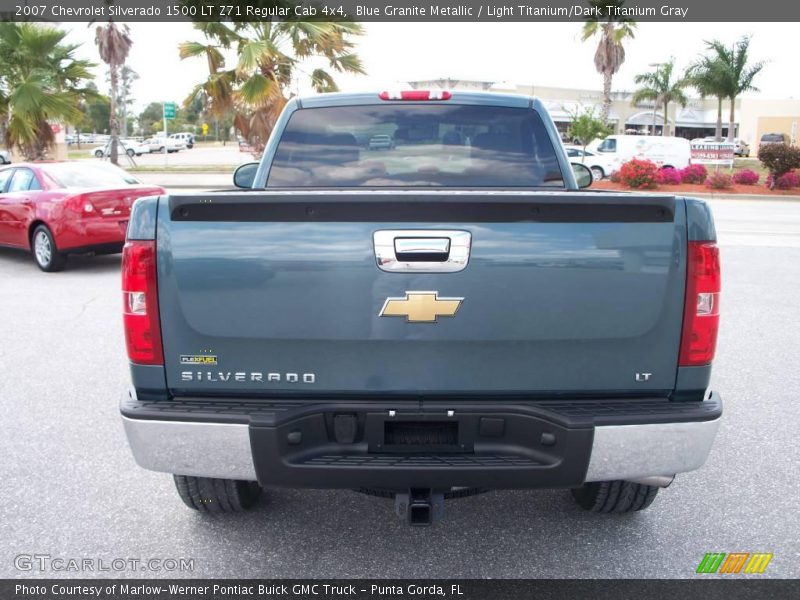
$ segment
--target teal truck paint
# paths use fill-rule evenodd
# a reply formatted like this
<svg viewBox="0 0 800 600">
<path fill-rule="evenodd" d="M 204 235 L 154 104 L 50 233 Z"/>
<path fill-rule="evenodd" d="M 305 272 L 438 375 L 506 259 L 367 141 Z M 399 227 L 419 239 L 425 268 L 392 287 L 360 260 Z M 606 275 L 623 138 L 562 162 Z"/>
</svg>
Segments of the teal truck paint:
<svg viewBox="0 0 800 600">
<path fill-rule="evenodd" d="M 720 396 L 708 388 L 718 319 L 719 277 L 713 217 L 703 201 L 660 194 L 632 194 L 578 189 L 583 167 L 570 165 L 544 106 L 537 99 L 499 94 L 455 93 L 427 98 L 362 94 L 327 94 L 289 101 L 258 164 L 241 166 L 236 179 L 249 181 L 248 190 L 146 198 L 134 206 L 124 261 L 129 352 L 150 348 L 131 367 L 133 384 L 120 406 L 134 456 L 142 467 L 174 474 L 180 495 L 190 507 L 215 512 L 249 507 L 263 486 L 351 488 L 396 496 L 398 510 L 414 524 L 428 524 L 440 515 L 442 497 L 487 488 L 571 488 L 578 503 L 589 510 L 623 512 L 645 508 L 676 474 L 701 467 L 709 453 L 721 415 Z"/>
</svg>

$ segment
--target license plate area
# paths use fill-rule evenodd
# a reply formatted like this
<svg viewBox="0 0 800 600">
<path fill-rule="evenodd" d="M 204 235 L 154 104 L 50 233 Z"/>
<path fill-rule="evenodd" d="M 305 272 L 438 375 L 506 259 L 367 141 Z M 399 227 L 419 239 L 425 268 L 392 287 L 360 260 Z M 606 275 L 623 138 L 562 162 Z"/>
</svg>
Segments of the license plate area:
<svg viewBox="0 0 800 600">
<path fill-rule="evenodd" d="M 464 424 L 456 418 L 448 418 L 443 415 L 413 414 L 391 417 L 383 415 L 368 414 L 365 425 L 365 436 L 370 452 L 383 453 L 453 453 L 474 452 L 473 443 L 466 439 Z"/>
</svg>

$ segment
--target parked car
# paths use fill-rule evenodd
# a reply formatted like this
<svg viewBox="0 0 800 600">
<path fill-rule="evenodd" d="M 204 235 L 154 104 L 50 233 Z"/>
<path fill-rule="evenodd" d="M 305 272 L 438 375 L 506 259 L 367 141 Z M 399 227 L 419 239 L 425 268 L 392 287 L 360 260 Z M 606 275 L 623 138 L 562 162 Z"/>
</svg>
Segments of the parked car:
<svg viewBox="0 0 800 600">
<path fill-rule="evenodd" d="M 634 158 L 651 160 L 660 167 L 681 169 L 689 165 L 691 156 L 691 145 L 688 139 L 670 136 L 613 135 L 602 140 L 592 151 L 608 159 L 607 167 L 604 171 L 604 176 L 619 169 L 622 164 Z"/>
<path fill-rule="evenodd" d="M 11 164 L 12 160 L 11 153 L 7 150 L 0 150 L 0 164 Z"/>
<path fill-rule="evenodd" d="M 163 153 L 166 145 L 167 153 L 175 153 L 186 148 L 185 144 L 182 141 L 175 139 L 160 137 L 154 137 L 143 140 L 142 144 L 147 147 L 151 153 Z"/>
<path fill-rule="evenodd" d="M 233 177 L 241 192 L 161 195 L 136 202 L 122 261 L 123 323 L 133 386 L 119 407 L 129 443 L 139 466 L 174 475 L 177 493 L 189 508 L 209 513 L 235 512 L 253 506 L 263 486 L 355 489 L 395 499 L 395 509 L 414 525 L 427 525 L 442 515 L 445 498 L 487 489 L 568 488 L 579 506 L 594 512 L 631 512 L 645 509 L 676 474 L 700 468 L 709 454 L 721 420 L 722 400 L 709 384 L 719 321 L 720 270 L 713 218 L 705 201 L 681 196 L 582 191 L 593 182 L 588 168 L 570 161 L 541 100 L 501 93 L 413 91 L 395 94 L 339 94 L 289 100 L 259 162 L 239 166 Z M 359 145 L 357 135 L 370 127 L 413 131 L 382 161 Z M 457 156 L 442 150 L 443 137 L 457 127 L 470 129 L 469 142 Z M 616 521 L 630 534 L 634 523 Z"/>
<path fill-rule="evenodd" d="M 734 155 L 741 157 L 750 157 L 750 151 L 749 144 L 743 140 L 736 138 L 734 141 Z"/>
<path fill-rule="evenodd" d="M 85 162 L 53 162 L 21 163 L 0 169 L 0 245 L 30 250 L 38 267 L 44 271 L 51 272 L 63 269 L 68 254 L 92 252 L 103 254 L 121 252 L 131 206 L 136 199 L 143 196 L 163 194 L 165 190 L 159 186 L 145 185 L 123 170 L 109 163 Z"/>
<path fill-rule="evenodd" d="M 373 135 L 370 139 L 368 143 L 368 150 L 390 149 L 394 149 L 394 139 L 389 135 L 378 134 L 380 135 Z"/>
<path fill-rule="evenodd" d="M 129 140 L 119 140 L 118 147 L 118 154 L 123 152 L 130 156 L 139 156 L 150 152 L 150 147 L 135 141 Z M 92 148 L 88 150 L 88 153 L 98 158 L 101 158 L 110 156 L 111 150 L 111 145 L 109 141 L 103 145 Z"/>
<path fill-rule="evenodd" d="M 783 144 L 789 144 L 790 140 L 789 136 L 783 133 L 766 133 L 761 136 L 759 144 L 761 146 L 769 144 L 776 144 L 774 143 Z"/>
<path fill-rule="evenodd" d="M 172 140 L 183 143 L 187 149 L 193 148 L 194 142 L 194 136 L 192 133 L 184 132 L 182 133 L 176 133 L 169 135 L 169 139 Z"/>
<path fill-rule="evenodd" d="M 612 171 L 612 159 L 601 154 L 572 145 L 568 145 L 564 147 L 570 162 L 579 162 L 585 165 L 591 170 L 594 181 L 598 181 L 609 175 Z"/>
</svg>

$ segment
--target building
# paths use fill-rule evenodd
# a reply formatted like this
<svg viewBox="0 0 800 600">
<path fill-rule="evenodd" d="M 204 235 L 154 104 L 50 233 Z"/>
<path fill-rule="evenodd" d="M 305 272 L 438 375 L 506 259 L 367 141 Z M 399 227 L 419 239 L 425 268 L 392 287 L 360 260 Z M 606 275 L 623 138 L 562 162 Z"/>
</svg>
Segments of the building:
<svg viewBox="0 0 800 600">
<path fill-rule="evenodd" d="M 602 106 L 602 92 L 598 90 L 512 84 L 451 78 L 440 78 L 431 80 L 407 82 L 413 89 L 445 89 L 484 90 L 537 96 L 544 102 L 559 130 L 565 134 L 574 114 L 589 109 L 599 116 Z M 735 137 L 740 137 L 755 149 L 761 136 L 766 133 L 784 133 L 796 144 L 800 135 L 800 99 L 773 100 L 758 98 L 738 98 L 735 104 Z M 652 101 L 632 105 L 632 92 L 618 91 L 612 93 L 612 101 L 609 119 L 616 133 L 650 134 L 654 130 L 657 135 L 661 135 L 665 121 L 662 107 L 654 107 Z M 714 98 L 690 98 L 686 108 L 671 103 L 667 117 L 668 133 L 689 139 L 714 135 L 717 121 L 718 101 Z M 729 102 L 724 100 L 722 110 L 723 135 L 727 136 L 729 116 Z"/>
</svg>

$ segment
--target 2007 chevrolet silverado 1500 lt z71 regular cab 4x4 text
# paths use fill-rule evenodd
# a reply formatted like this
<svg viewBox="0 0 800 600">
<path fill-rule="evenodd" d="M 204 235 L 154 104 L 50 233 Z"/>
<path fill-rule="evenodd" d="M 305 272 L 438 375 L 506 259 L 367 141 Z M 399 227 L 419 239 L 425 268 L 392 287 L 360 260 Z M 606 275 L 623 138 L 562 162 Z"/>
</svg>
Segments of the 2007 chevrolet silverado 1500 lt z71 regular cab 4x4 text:
<svg viewBox="0 0 800 600">
<path fill-rule="evenodd" d="M 593 193 L 579 189 L 592 181 L 587 168 L 569 163 L 550 117 L 538 99 L 501 94 L 415 91 L 392 94 L 328 94 L 289 101 L 258 164 L 242 165 L 234 176 L 243 191 L 150 197 L 135 203 L 123 257 L 124 323 L 133 384 L 120 407 L 135 461 L 145 468 L 174 474 L 180 497 L 192 508 L 213 513 L 248 508 L 265 486 L 357 489 L 396 498 L 396 510 L 415 524 L 428 524 L 442 513 L 443 498 L 487 488 L 569 488 L 581 507 L 602 513 L 645 509 L 676 474 L 700 468 L 709 454 L 722 412 L 720 396 L 708 388 L 719 318 L 720 271 L 713 219 L 704 201 L 661 194 Z M 378 148 L 371 142 L 380 135 L 392 140 Z"/>
</svg>

